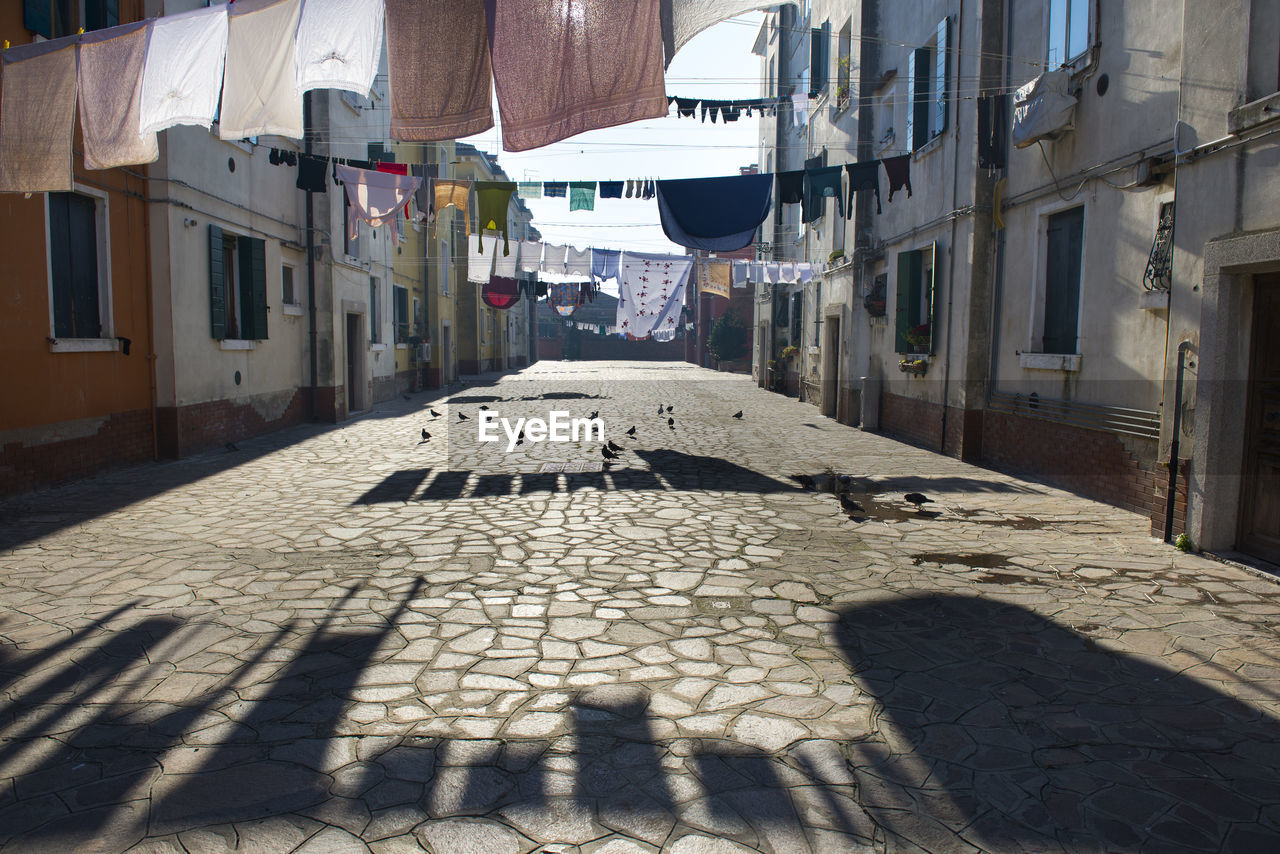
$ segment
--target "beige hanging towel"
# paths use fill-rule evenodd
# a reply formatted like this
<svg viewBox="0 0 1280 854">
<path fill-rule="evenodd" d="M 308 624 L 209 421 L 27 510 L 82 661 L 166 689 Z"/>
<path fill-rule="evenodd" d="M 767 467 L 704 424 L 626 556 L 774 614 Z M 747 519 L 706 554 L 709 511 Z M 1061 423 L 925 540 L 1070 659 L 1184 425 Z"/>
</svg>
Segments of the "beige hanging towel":
<svg viewBox="0 0 1280 854">
<path fill-rule="evenodd" d="M 714 25 L 729 18 L 754 10 L 770 8 L 781 3 L 756 0 L 666 0 L 663 4 L 663 33 L 666 61 L 669 65 L 675 54 L 696 35 Z"/>
<path fill-rule="evenodd" d="M 542 0 L 486 0 L 492 26 L 490 49 L 501 116 L 504 150 L 519 151 L 541 147 L 585 131 L 668 115 L 664 84 L 660 0 L 576 0 L 552 4 Z"/>
<path fill-rule="evenodd" d="M 238 140 L 253 136 L 273 134 L 298 139 L 303 136 L 303 98 L 297 80 L 295 36 L 300 18 L 301 0 L 238 0 L 230 7 L 229 27 L 219 127 L 220 139 Z"/>
<path fill-rule="evenodd" d="M 72 145 L 77 89 L 77 35 L 16 47 L 4 51 L 2 59 L 2 83 L 0 87 L 0 192 L 70 191 L 72 187 Z"/>
<path fill-rule="evenodd" d="M 429 141 L 467 137 L 494 127 L 491 103 L 491 68 L 484 6 L 480 0 L 385 0 L 392 139 L 410 141 Z"/>
<path fill-rule="evenodd" d="M 138 131 L 141 123 L 140 107 L 142 78 L 148 39 L 148 24 L 144 21 L 87 33 L 81 37 L 79 51 L 79 112 L 84 141 L 84 161 L 86 169 L 102 169 L 153 162 L 158 159 L 158 142 L 155 132 L 143 134 Z"/>
<path fill-rule="evenodd" d="M 452 205 L 462 212 L 465 234 L 470 236 L 469 203 L 472 180 L 455 180 L 433 179 L 434 197 L 434 205 L 437 215 L 443 211 L 445 207 Z"/>
</svg>

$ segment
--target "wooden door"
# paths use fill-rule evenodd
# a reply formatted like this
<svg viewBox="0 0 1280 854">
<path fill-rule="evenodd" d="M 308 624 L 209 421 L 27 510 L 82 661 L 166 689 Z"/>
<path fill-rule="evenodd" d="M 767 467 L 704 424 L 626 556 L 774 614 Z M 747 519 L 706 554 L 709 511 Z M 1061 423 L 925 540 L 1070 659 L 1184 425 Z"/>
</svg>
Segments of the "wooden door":
<svg viewBox="0 0 1280 854">
<path fill-rule="evenodd" d="M 1249 379 L 1244 468 L 1244 486 L 1241 502 L 1240 551 L 1280 565 L 1280 273 L 1256 277 L 1252 335 L 1252 354 Z"/>
</svg>

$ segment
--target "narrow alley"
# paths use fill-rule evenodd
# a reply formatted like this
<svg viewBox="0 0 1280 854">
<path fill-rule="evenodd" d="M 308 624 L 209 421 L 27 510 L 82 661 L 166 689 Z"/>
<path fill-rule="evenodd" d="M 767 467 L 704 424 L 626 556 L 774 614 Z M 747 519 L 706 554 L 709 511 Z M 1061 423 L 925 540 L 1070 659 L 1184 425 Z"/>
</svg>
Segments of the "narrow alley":
<svg viewBox="0 0 1280 854">
<path fill-rule="evenodd" d="M 255 852 L 734 852 L 1146 850 L 1274 851 L 1280 824 L 1280 585 L 1263 574 L 1178 551 L 1148 536 L 1137 515 L 837 423 L 739 376 L 676 363 L 543 362 L 460 388 L 399 396 L 351 422 L 297 426 L 179 461 L 144 465 L 0 502 L 0 846 L 12 851 Z M 620 457 L 604 465 L 599 442 L 476 443 L 482 405 L 509 419 L 598 413 Z"/>
</svg>

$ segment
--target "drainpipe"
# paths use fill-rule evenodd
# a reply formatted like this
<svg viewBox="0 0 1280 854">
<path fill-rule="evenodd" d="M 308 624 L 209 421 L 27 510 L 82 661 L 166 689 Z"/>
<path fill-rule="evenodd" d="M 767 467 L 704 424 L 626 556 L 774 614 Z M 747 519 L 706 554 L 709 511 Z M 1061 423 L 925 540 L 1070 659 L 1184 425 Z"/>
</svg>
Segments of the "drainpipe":
<svg viewBox="0 0 1280 854">
<path fill-rule="evenodd" d="M 316 299 L 313 192 L 307 189 L 305 209 L 306 257 L 309 318 L 309 347 L 310 413 L 313 420 L 318 417 L 318 365 L 317 342 L 318 333 Z M 307 91 L 304 96 L 304 152 L 310 156 L 313 149 L 312 132 L 312 91 Z"/>
<path fill-rule="evenodd" d="M 1175 384 L 1173 417 L 1170 450 L 1168 487 L 1165 512 L 1164 540 L 1167 544 L 1173 540 L 1172 530 L 1175 507 L 1179 457 L 1179 442 L 1184 374 L 1187 353 L 1192 346 L 1190 341 L 1182 341 L 1178 347 L 1178 358 Z"/>
<path fill-rule="evenodd" d="M 958 196 L 958 176 L 960 168 L 960 147 L 961 143 L 959 97 L 955 101 L 955 138 L 953 160 L 953 175 L 951 236 L 948 247 L 948 273 L 946 337 L 944 359 L 944 373 L 942 395 L 942 411 L 940 445 L 940 452 L 946 454 L 947 417 L 951 366 L 951 348 L 954 283 L 954 273 L 957 255 L 955 248 L 958 218 L 955 214 Z M 963 0 L 960 0 L 955 29 L 955 71 L 954 78 L 957 82 L 961 79 L 960 66 L 962 58 Z M 936 281 L 937 260 L 936 256 L 933 260 L 933 271 Z M 972 281 L 970 287 L 970 305 L 972 301 Z"/>
</svg>

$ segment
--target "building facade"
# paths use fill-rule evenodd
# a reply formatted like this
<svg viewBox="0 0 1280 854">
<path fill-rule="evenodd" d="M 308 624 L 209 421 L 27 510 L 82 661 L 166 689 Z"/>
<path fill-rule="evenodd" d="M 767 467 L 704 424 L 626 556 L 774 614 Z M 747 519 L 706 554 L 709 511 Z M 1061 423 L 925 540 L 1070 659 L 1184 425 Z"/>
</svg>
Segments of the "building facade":
<svg viewBox="0 0 1280 854">
<path fill-rule="evenodd" d="M 928 0 L 907 4 L 869 1 L 807 3 L 770 13 L 757 41 L 769 95 L 808 97 L 762 126 L 760 162 L 777 170 L 905 157 L 912 185 L 889 201 L 886 174 L 880 170 L 880 201 L 870 191 L 855 194 L 848 219 L 834 215 L 834 199 L 806 224 L 797 206 L 781 205 L 763 235 L 769 257 L 825 262 L 825 273 L 809 285 L 762 287 L 757 294 L 755 371 L 763 386 L 773 380 L 780 345 L 794 346 L 794 387 L 827 414 L 970 460 L 1019 471 L 1146 515 L 1155 534 L 1186 532 L 1197 546 L 1278 559 L 1280 545 L 1275 388 L 1274 249 L 1280 209 L 1270 188 L 1277 179 L 1274 117 L 1280 26 L 1274 3 L 1238 0 L 1214 10 L 1190 1 L 1169 8 L 1072 0 L 1007 4 L 985 0 Z"/>
</svg>

